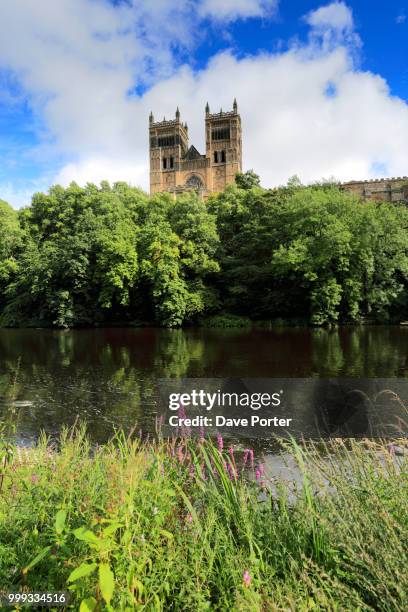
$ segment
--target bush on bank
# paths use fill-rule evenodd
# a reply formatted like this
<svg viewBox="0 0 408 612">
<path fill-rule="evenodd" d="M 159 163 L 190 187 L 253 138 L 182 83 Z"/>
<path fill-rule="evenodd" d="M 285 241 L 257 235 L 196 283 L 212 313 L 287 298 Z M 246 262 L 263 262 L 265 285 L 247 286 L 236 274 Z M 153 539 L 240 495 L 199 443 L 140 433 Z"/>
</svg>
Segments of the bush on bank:
<svg viewBox="0 0 408 612">
<path fill-rule="evenodd" d="M 65 327 L 95 325 L 156 325 L 172 327 L 195 324 L 201 320 L 224 321 L 228 327 L 232 320 L 300 319 L 318 325 L 340 321 L 358 321 L 365 317 L 377 322 L 406 320 L 408 300 L 408 209 L 402 204 L 360 201 L 334 185 L 318 185 L 306 188 L 293 183 L 287 187 L 271 190 L 230 186 L 204 203 L 192 192 L 174 200 L 170 194 L 159 194 L 152 197 L 123 183 L 112 185 L 104 182 L 98 187 L 89 183 L 84 189 L 73 183 L 67 189 L 55 185 L 46 193 L 35 193 L 30 206 L 17 212 L 0 200 L 0 324 L 4 326 L 46 326 Z"/>
<path fill-rule="evenodd" d="M 408 524 L 407 456 L 396 457 L 393 448 L 371 442 L 334 442 L 327 448 L 288 446 L 285 451 L 297 464 L 301 477 L 298 485 L 276 480 L 255 462 L 249 449 L 240 453 L 206 441 L 180 440 L 143 442 L 118 435 L 110 444 L 92 449 L 83 431 L 64 432 L 55 452 L 42 440 L 35 449 L 26 450 L 4 444 L 0 499 L 0 580 L 3 590 L 51 591 L 68 589 L 72 594 L 71 608 L 83 610 L 367 610 L 402 611 L 408 608 L 407 546 Z"/>
</svg>

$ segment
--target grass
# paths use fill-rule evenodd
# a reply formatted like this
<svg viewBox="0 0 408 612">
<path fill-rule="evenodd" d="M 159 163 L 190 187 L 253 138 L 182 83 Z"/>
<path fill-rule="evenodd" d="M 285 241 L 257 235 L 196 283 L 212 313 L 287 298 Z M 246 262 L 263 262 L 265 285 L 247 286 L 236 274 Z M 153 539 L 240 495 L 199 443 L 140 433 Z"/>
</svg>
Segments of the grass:
<svg viewBox="0 0 408 612">
<path fill-rule="evenodd" d="M 71 609 L 124 611 L 129 610 L 372 610 L 408 610 L 408 576 L 407 567 L 408 517 L 407 456 L 396 458 L 386 443 L 333 441 L 329 445 L 287 446 L 302 472 L 302 482 L 294 492 L 283 482 L 273 482 L 273 495 L 262 466 L 252 465 L 252 453 L 238 453 L 230 449 L 221 450 L 222 442 L 180 440 L 144 442 L 118 434 L 109 444 L 92 449 L 83 428 L 63 432 L 56 451 L 51 449 L 44 437 L 34 449 L 25 451 L 13 446 L 3 446 L 3 476 L 0 494 L 0 584 L 2 590 L 50 591 L 71 590 Z"/>
</svg>

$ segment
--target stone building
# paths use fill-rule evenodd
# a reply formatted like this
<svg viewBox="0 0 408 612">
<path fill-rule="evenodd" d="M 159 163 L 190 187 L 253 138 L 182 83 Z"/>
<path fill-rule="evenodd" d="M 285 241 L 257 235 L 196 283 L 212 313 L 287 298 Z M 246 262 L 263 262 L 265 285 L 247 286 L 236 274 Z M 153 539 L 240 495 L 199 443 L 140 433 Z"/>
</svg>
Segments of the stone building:
<svg viewBox="0 0 408 612">
<path fill-rule="evenodd" d="M 346 191 L 352 192 L 354 194 L 365 200 L 369 199 L 381 201 L 396 202 L 404 201 L 408 204 L 408 176 L 395 178 L 366 180 L 364 181 L 352 181 L 341 184 L 340 188 Z"/>
<path fill-rule="evenodd" d="M 234 182 L 236 173 L 242 171 L 242 140 L 241 119 L 239 114 L 236 100 L 234 99 L 232 111 L 222 112 L 211 114 L 208 102 L 205 109 L 205 122 L 206 154 L 201 154 L 193 145 L 189 145 L 188 125 L 180 120 L 180 113 L 178 107 L 174 119 L 155 122 L 152 112 L 149 119 L 150 175 L 150 194 L 167 191 L 176 195 L 185 191 L 196 190 L 203 198 L 207 197 L 210 193 L 222 191 L 225 186 Z"/>
</svg>

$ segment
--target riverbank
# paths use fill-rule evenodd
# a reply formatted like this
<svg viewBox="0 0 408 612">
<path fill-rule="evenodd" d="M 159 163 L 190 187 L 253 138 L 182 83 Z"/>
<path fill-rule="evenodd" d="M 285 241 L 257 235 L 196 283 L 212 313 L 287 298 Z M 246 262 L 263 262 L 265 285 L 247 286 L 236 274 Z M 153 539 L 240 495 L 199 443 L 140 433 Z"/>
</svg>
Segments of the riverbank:
<svg viewBox="0 0 408 612">
<path fill-rule="evenodd" d="M 130 610 L 229 610 L 328 610 L 406 610 L 408 603 L 407 554 L 408 528 L 407 456 L 396 456 L 392 447 L 369 442 L 332 443 L 330 449 L 289 447 L 285 449 L 300 468 L 303 477 L 301 486 L 277 481 L 253 460 L 253 453 L 224 448 L 220 438 L 217 447 L 208 441 L 131 441 L 119 434 L 111 443 L 93 449 L 83 431 L 65 432 L 58 443 L 58 452 L 49 448 L 44 440 L 31 450 L 3 445 L 3 466 L 0 482 L 0 583 L 4 591 L 70 591 L 72 609 L 90 610 L 95 609 Z"/>
</svg>

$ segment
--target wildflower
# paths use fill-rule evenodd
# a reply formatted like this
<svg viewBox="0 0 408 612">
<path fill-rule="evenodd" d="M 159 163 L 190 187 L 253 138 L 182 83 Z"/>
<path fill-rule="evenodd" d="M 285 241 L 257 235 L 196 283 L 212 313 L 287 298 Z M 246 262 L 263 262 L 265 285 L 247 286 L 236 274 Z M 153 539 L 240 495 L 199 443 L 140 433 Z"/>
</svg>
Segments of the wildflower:
<svg viewBox="0 0 408 612">
<path fill-rule="evenodd" d="M 34 484 L 38 482 L 39 480 L 39 476 L 36 474 L 32 474 L 31 477 L 31 482 Z"/>
<path fill-rule="evenodd" d="M 255 473 L 255 477 L 258 482 L 261 477 L 261 473 L 259 469 L 257 469 Z"/>
<path fill-rule="evenodd" d="M 252 449 L 249 449 L 249 454 L 250 458 L 251 468 L 254 468 L 254 453 Z"/>
<path fill-rule="evenodd" d="M 232 462 L 235 468 L 235 463 L 234 450 L 232 446 L 230 446 L 228 451 Z"/>
<path fill-rule="evenodd" d="M 223 448 L 223 439 L 220 433 L 217 433 L 217 447 L 219 452 L 222 452 Z"/>
<path fill-rule="evenodd" d="M 251 581 L 251 577 L 247 569 L 243 573 L 243 583 L 245 588 L 248 588 L 250 585 Z"/>
<path fill-rule="evenodd" d="M 249 452 L 250 452 L 249 449 L 245 449 L 243 459 L 243 467 L 245 467 L 248 460 Z"/>
<path fill-rule="evenodd" d="M 180 401 L 179 405 L 178 414 L 179 419 L 185 419 L 186 417 L 186 413 L 183 405 Z M 190 437 L 191 435 L 191 428 L 184 425 L 183 425 L 181 429 L 182 429 L 182 435 L 186 437 Z"/>
<path fill-rule="evenodd" d="M 236 475 L 234 467 L 229 463 L 226 465 L 228 474 L 230 478 L 230 480 L 236 480 Z"/>
<path fill-rule="evenodd" d="M 192 514 L 190 513 L 188 513 L 186 517 L 186 521 L 189 523 L 192 523 L 193 519 Z"/>
</svg>

